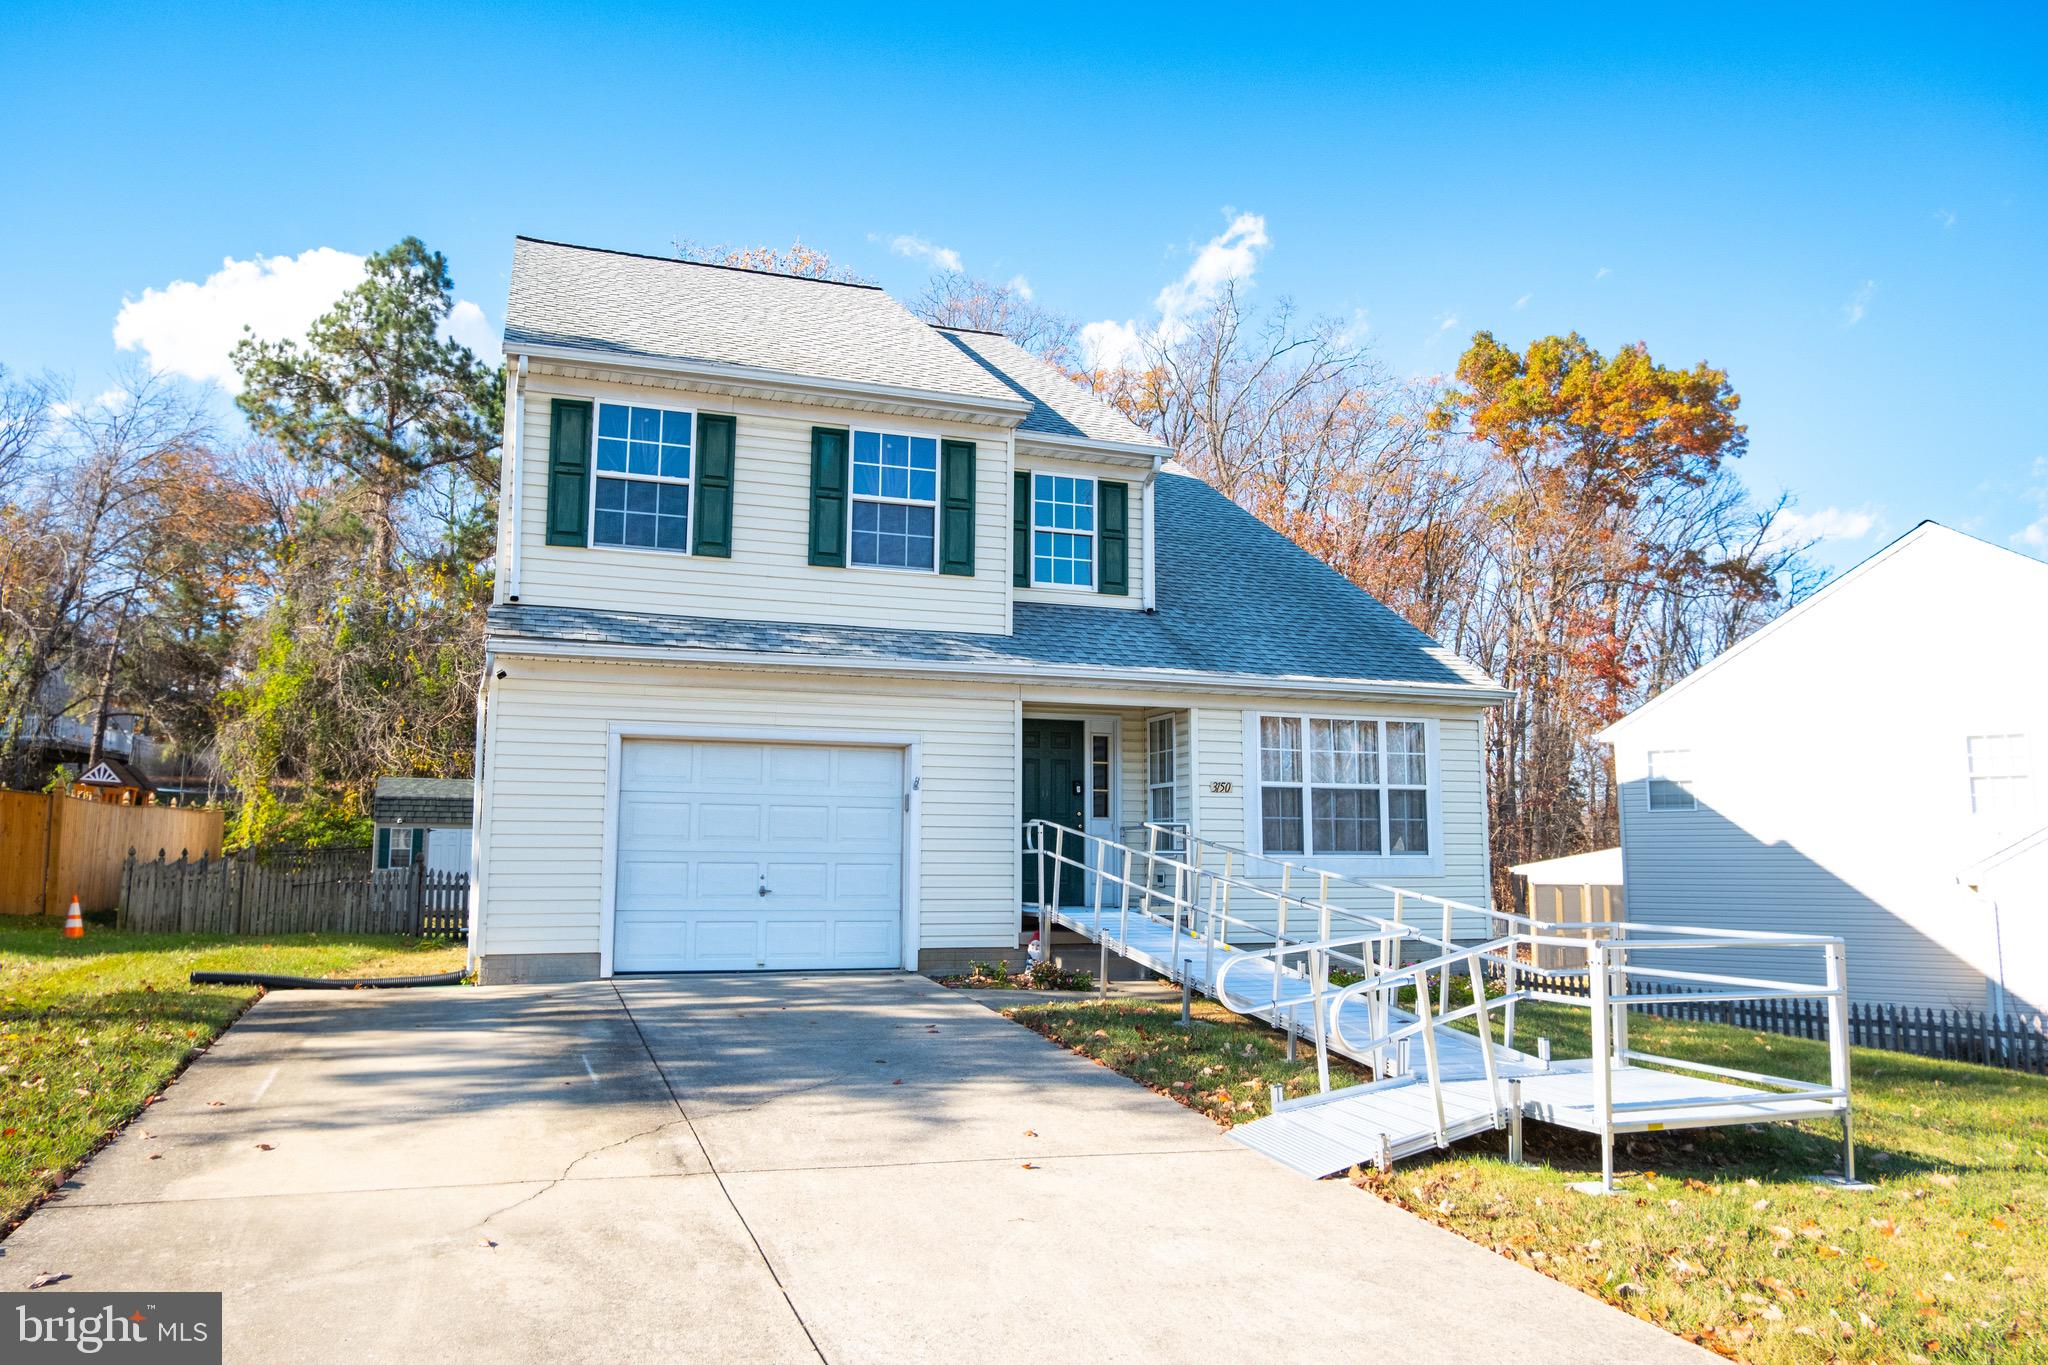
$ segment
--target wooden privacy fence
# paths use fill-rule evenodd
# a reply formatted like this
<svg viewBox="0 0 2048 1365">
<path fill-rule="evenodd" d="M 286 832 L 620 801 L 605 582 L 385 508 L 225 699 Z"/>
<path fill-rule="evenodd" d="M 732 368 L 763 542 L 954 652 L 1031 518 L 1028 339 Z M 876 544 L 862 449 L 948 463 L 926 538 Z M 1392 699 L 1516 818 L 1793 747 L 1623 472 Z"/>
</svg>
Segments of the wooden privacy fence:
<svg viewBox="0 0 2048 1365">
<path fill-rule="evenodd" d="M 253 935 L 304 933 L 362 933 L 467 937 L 468 874 L 430 871 L 422 865 L 378 872 L 369 871 L 367 849 L 240 853 L 217 858 L 141 859 L 131 853 L 122 871 L 119 926 L 129 931 Z"/>
<path fill-rule="evenodd" d="M 1850 1045 L 1895 1051 L 1936 1059 L 1969 1062 L 2036 1074 L 2048 1074 L 2048 1016 L 2032 1013 L 1993 1014 L 1967 1009 L 1935 1009 L 1853 1002 L 1848 1005 Z M 1826 1000 L 1805 999 L 1687 1002 L 1688 990 L 1659 983 L 1631 982 L 1630 993 L 1670 997 L 1640 1008 L 1659 1017 L 1727 1025 L 1757 1031 L 1819 1040 L 1827 1037 Z M 1585 976 L 1546 978 L 1540 988 L 1571 996 L 1591 995 Z"/>
<path fill-rule="evenodd" d="M 0 791 L 0 915 L 61 915 L 75 894 L 87 912 L 113 909 L 121 895 L 125 854 L 135 849 L 189 852 L 193 856 L 219 855 L 224 819 L 220 809 L 186 809 L 158 806 L 126 806 L 82 800 L 59 793 Z"/>
</svg>

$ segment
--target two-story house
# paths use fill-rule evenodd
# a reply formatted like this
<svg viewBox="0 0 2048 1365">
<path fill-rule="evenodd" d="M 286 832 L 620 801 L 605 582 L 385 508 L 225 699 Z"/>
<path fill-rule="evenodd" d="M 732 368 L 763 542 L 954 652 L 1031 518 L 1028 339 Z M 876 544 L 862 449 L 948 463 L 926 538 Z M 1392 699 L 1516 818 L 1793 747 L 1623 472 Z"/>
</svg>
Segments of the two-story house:
<svg viewBox="0 0 2048 1365">
<path fill-rule="evenodd" d="M 1838 935 L 1847 941 L 1850 997 L 1862 1002 L 1929 1008 L 2048 1009 L 2048 697 L 2048 564 L 1927 521 L 1606 730 L 1620 783 L 1623 872 L 1629 920 Z M 1660 956 L 1659 967 L 1783 976 L 1786 953 L 1723 951 Z"/>
<path fill-rule="evenodd" d="M 504 337 L 510 375 L 497 578 L 479 720 L 472 950 L 484 982 L 578 979 L 624 972 L 798 968 L 945 968 L 1018 950 L 1036 862 L 1021 855 L 1025 822 L 1042 817 L 1113 840 L 1160 820 L 1217 841 L 1484 904 L 1489 878 L 1480 733 L 1499 692 L 1487 677 L 1174 464 L 1169 451 L 1106 404 L 1000 336 L 927 325 L 878 288 L 519 239 Z M 1065 902 L 1090 894 L 1076 876 L 1061 879 Z"/>
</svg>

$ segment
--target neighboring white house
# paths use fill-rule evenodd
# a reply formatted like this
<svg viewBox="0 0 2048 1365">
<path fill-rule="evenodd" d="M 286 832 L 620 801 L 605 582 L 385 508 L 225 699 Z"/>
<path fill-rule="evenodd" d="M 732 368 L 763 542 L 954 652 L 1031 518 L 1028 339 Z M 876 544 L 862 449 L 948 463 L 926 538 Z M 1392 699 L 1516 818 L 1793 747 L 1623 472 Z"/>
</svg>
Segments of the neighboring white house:
<svg viewBox="0 0 2048 1365">
<path fill-rule="evenodd" d="M 1942 1007 L 2048 1009 L 2048 860 L 2040 837 L 2048 817 L 2048 565 L 1927 521 L 1604 732 L 1615 749 L 1629 919 L 1836 934 L 1847 939 L 1850 994 L 1859 1001 Z"/>
<path fill-rule="evenodd" d="M 998 335 L 928 326 L 879 289 L 521 239 L 515 245 L 505 342 L 510 381 L 496 585 L 480 714 L 471 949 L 484 981 L 577 979 L 631 971 L 780 968 L 948 968 L 1018 947 L 1033 868 L 1021 852 L 1025 821 L 1042 817 L 1116 839 L 1154 819 L 1187 823 L 1198 835 L 1484 904 L 1489 880 L 1480 732 L 1499 690 L 1480 672 L 1168 460 L 1173 453 L 1083 389 Z"/>
<path fill-rule="evenodd" d="M 452 873 L 469 871 L 472 859 L 473 783 L 468 779 L 455 779 L 384 776 L 377 781 L 373 797 L 374 867 L 379 870 L 423 865 L 430 871 Z"/>
</svg>

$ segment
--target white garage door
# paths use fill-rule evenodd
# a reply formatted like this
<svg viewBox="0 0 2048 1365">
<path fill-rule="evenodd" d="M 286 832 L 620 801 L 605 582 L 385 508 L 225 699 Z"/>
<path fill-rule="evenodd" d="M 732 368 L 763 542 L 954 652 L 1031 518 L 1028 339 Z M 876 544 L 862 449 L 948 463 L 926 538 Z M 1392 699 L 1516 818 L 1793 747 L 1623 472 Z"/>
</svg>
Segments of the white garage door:
<svg viewBox="0 0 2048 1365">
<path fill-rule="evenodd" d="M 901 966 L 903 774 L 901 750 L 868 747 L 698 741 L 628 740 L 622 743 L 613 968 L 619 971 L 889 968 Z"/>
</svg>

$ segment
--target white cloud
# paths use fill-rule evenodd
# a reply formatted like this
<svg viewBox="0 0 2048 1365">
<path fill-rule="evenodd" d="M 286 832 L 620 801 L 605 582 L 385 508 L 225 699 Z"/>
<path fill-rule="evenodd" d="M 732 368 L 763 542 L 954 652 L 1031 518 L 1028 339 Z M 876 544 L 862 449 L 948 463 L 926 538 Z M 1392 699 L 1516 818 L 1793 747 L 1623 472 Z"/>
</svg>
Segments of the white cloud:
<svg viewBox="0 0 2048 1365">
<path fill-rule="evenodd" d="M 1864 319 L 1877 287 L 1875 280 L 1866 280 L 1853 294 L 1843 306 L 1844 327 L 1854 327 Z"/>
<path fill-rule="evenodd" d="M 2025 527 L 2013 537 L 2015 543 L 2024 546 L 2031 552 L 2041 557 L 2048 558 L 2048 514 Z"/>
<path fill-rule="evenodd" d="M 1153 300 L 1158 320 L 1143 328 L 1137 321 L 1100 320 L 1083 325 L 1079 335 L 1085 361 L 1091 368 L 1133 364 L 1141 361 L 1147 344 L 1168 344 L 1186 334 L 1191 320 L 1215 302 L 1227 285 L 1253 279 L 1261 252 L 1270 245 L 1264 216 L 1248 212 L 1235 214 L 1223 232 L 1206 242 L 1180 277 L 1164 286 Z"/>
<path fill-rule="evenodd" d="M 1025 302 L 1032 302 L 1034 294 L 1028 280 L 1024 275 L 1018 274 L 1009 279 L 1007 287 Z"/>
<path fill-rule="evenodd" d="M 956 250 L 936 245 L 912 234 L 899 234 L 890 240 L 891 250 L 908 258 L 925 261 L 935 268 L 949 272 L 960 272 L 963 268 L 962 258 Z"/>
<path fill-rule="evenodd" d="M 1513 302 L 1512 308 L 1517 311 L 1524 310 L 1533 297 L 1533 293 L 1524 293 Z"/>
<path fill-rule="evenodd" d="M 1811 513 L 1788 509 L 1779 513 L 1772 525 L 1768 544 L 1771 549 L 1783 545 L 1815 541 L 1861 541 L 1882 524 L 1880 514 L 1869 507 L 1850 509 L 1830 506 Z"/>
<path fill-rule="evenodd" d="M 1453 312 L 1444 315 L 1440 318 L 1437 329 L 1438 333 L 1446 332 L 1456 327 L 1459 321 L 1458 315 Z"/>
<path fill-rule="evenodd" d="M 1956 225 L 1957 215 L 1953 210 L 1945 209 L 1939 209 L 1934 212 L 1933 217 L 1945 229 L 1951 229 Z"/>
<path fill-rule="evenodd" d="M 223 258 L 222 268 L 199 283 L 180 280 L 124 300 L 114 322 L 113 337 L 118 349 L 142 351 L 152 371 L 218 383 L 233 392 L 241 386 L 229 355 L 247 327 L 263 340 L 301 339 L 310 324 L 364 278 L 365 257 L 337 249 L 319 246 L 292 257 Z M 499 356 L 499 339 L 479 306 L 466 300 L 455 302 L 442 334 L 463 342 L 492 364 Z"/>
<path fill-rule="evenodd" d="M 1595 282 L 1606 277 L 1612 273 L 1611 268 L 1603 265 L 1597 269 L 1593 277 Z"/>
</svg>

